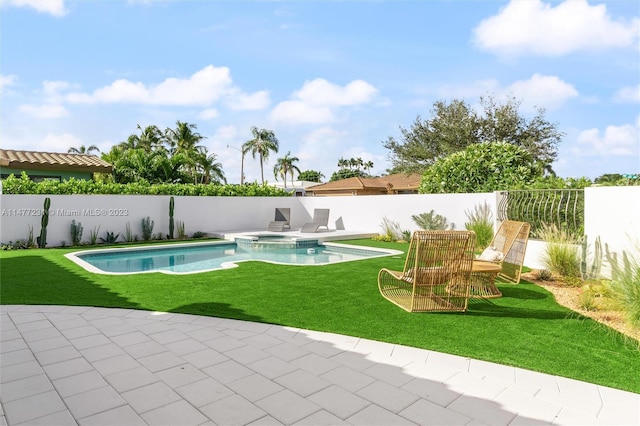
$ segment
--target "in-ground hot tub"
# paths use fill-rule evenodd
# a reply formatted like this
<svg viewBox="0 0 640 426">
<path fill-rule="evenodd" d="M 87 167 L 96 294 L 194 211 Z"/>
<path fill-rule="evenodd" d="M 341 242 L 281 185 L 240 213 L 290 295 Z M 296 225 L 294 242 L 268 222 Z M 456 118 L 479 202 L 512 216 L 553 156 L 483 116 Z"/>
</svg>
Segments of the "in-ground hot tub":
<svg viewBox="0 0 640 426">
<path fill-rule="evenodd" d="M 268 234 L 260 234 L 258 235 L 248 235 L 238 236 L 234 238 L 235 243 L 240 247 L 248 247 L 252 249 L 266 250 L 273 249 L 277 250 L 282 249 L 314 248 L 318 246 L 318 240 L 314 238 L 294 237 L 284 235 Z"/>
</svg>

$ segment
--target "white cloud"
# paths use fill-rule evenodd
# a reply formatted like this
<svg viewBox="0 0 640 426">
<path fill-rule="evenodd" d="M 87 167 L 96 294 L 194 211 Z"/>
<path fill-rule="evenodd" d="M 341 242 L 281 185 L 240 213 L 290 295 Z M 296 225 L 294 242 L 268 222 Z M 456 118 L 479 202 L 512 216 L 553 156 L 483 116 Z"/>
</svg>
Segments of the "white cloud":
<svg viewBox="0 0 640 426">
<path fill-rule="evenodd" d="M 52 104 L 34 105 L 28 104 L 19 106 L 19 110 L 20 112 L 39 118 L 49 119 L 54 118 L 58 118 L 69 115 L 68 110 L 61 105 Z"/>
<path fill-rule="evenodd" d="M 513 56 L 531 54 L 545 56 L 560 56 L 576 51 L 628 47 L 637 47 L 640 29 L 640 19 L 636 18 L 628 22 L 614 20 L 608 13 L 605 5 L 589 5 L 586 0 L 567 0 L 554 7 L 540 0 L 511 0 L 509 4 L 501 9 L 498 14 L 483 20 L 474 30 L 474 41 L 480 47 L 498 54 Z"/>
<path fill-rule="evenodd" d="M 628 103 L 640 103 L 640 85 L 632 86 L 624 87 L 620 89 L 614 94 L 613 99 L 615 102 Z"/>
<path fill-rule="evenodd" d="M 228 99 L 229 104 L 247 109 L 250 102 L 263 108 L 267 97 L 265 91 L 250 95 L 244 94 L 237 88 L 233 86 L 229 69 L 225 67 L 216 67 L 208 65 L 188 78 L 169 78 L 156 85 L 146 85 L 141 82 L 134 82 L 124 79 L 118 79 L 109 85 L 95 90 L 91 93 L 68 93 L 65 98 L 68 102 L 88 104 L 97 103 L 125 103 L 173 106 L 208 106 L 223 98 Z"/>
<path fill-rule="evenodd" d="M 556 76 L 546 76 L 538 74 L 534 74 L 530 79 L 517 81 L 511 84 L 505 91 L 512 94 L 515 98 L 520 99 L 528 106 L 540 106 L 549 109 L 554 109 L 559 107 L 568 99 L 578 96 L 577 90 L 570 84 L 563 81 Z"/>
<path fill-rule="evenodd" d="M 233 110 L 239 110 L 243 111 L 248 110 L 262 110 L 267 108 L 270 103 L 268 91 L 260 91 L 250 95 L 242 93 L 235 94 L 229 98 L 228 105 Z"/>
<path fill-rule="evenodd" d="M 309 124 L 320 124 L 330 122 L 334 120 L 334 116 L 330 108 L 326 107 L 321 107 L 310 105 L 298 100 L 292 101 L 284 101 L 277 105 L 271 113 L 271 119 L 277 122 L 295 123 L 300 124 L 304 123 Z"/>
<path fill-rule="evenodd" d="M 42 141 L 36 143 L 35 150 L 49 152 L 67 152 L 70 147 L 78 147 L 86 143 L 71 134 L 66 133 L 59 135 L 47 134 Z"/>
<path fill-rule="evenodd" d="M 630 124 L 618 126 L 611 125 L 606 127 L 602 134 L 599 129 L 595 128 L 582 131 L 578 136 L 577 142 L 585 148 L 580 148 L 580 154 L 588 156 L 592 155 L 603 156 L 629 156 L 634 155 L 640 158 L 640 115 L 634 124 Z"/>
<path fill-rule="evenodd" d="M 368 83 L 362 80 L 355 80 L 342 87 L 330 83 L 323 79 L 316 79 L 314 80 L 305 82 L 303 86 L 299 91 L 295 92 L 293 97 L 311 105 L 328 106 L 345 106 L 361 104 L 371 101 L 377 92 L 377 89 Z"/>
<path fill-rule="evenodd" d="M 331 83 L 323 79 L 316 79 L 311 81 L 306 81 L 301 89 L 293 93 L 291 100 L 284 101 L 278 104 L 271 113 L 271 118 L 276 121 L 290 123 L 304 123 L 319 124 L 331 122 L 335 119 L 334 109 L 339 107 L 354 106 L 370 102 L 374 99 L 378 92 L 376 88 L 363 80 L 355 80 L 342 87 Z"/>
<path fill-rule="evenodd" d="M 67 11 L 64 4 L 64 0 L 5 0 L 0 3 L 2 5 L 17 7 L 26 7 L 34 9 L 38 12 L 43 13 L 47 13 L 57 17 L 61 17 L 67 14 Z"/>
<path fill-rule="evenodd" d="M 208 105 L 217 100 L 228 91 L 231 86 L 231 81 L 228 68 L 224 67 L 217 68 L 210 65 L 195 73 L 189 79 L 169 78 L 159 84 L 148 87 L 140 82 L 134 82 L 124 79 L 118 79 L 110 85 L 95 90 L 92 94 L 82 93 L 72 93 L 67 95 L 67 100 L 73 103 L 134 103 L 160 105 Z"/>
<path fill-rule="evenodd" d="M 490 94 L 500 98 L 511 96 L 522 102 L 522 107 L 533 112 L 537 106 L 547 109 L 556 109 L 569 99 L 578 96 L 578 91 L 570 84 L 555 76 L 550 76 L 535 74 L 528 79 L 516 81 L 507 86 L 502 86 L 499 81 L 494 79 L 478 80 L 468 85 L 450 86 L 442 86 L 437 90 L 439 97 L 473 99 Z"/>
<path fill-rule="evenodd" d="M 215 118 L 219 115 L 217 110 L 212 108 L 211 108 L 203 110 L 199 113 L 197 117 L 204 120 L 210 120 Z"/>
<path fill-rule="evenodd" d="M 4 75 L 0 74 L 0 93 L 4 93 L 5 89 L 6 88 L 14 85 L 16 81 L 16 76 L 12 75 Z"/>
</svg>

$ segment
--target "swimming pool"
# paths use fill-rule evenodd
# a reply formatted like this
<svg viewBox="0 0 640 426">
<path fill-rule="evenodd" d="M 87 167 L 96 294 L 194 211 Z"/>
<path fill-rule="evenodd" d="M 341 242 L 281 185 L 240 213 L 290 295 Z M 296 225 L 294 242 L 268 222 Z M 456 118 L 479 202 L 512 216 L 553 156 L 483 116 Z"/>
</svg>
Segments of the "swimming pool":
<svg viewBox="0 0 640 426">
<path fill-rule="evenodd" d="M 237 267 L 239 262 L 248 261 L 261 261 L 271 263 L 291 265 L 323 265 L 393 255 L 403 253 L 395 250 L 385 250 L 325 242 L 320 244 L 315 240 L 313 244 L 306 242 L 300 247 L 283 246 L 260 244 L 254 248 L 250 243 L 224 241 L 226 242 L 190 243 L 154 246 L 80 251 L 64 255 L 90 272 L 105 274 L 129 274 L 155 272 L 171 274 L 188 274 Z"/>
</svg>

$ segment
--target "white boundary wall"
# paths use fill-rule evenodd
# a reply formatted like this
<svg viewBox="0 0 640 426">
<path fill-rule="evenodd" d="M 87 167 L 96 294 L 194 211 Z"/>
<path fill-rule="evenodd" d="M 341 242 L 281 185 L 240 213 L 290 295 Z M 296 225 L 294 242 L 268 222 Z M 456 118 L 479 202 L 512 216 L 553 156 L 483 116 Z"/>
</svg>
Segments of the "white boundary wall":
<svg viewBox="0 0 640 426">
<path fill-rule="evenodd" d="M 330 228 L 335 228 L 335 221 L 342 217 L 346 230 L 371 233 L 382 232 L 381 225 L 384 217 L 399 224 L 401 229 L 413 231 L 418 228 L 410 216 L 431 211 L 444 216 L 457 229 L 464 229 L 465 211 L 486 202 L 496 214 L 497 193 L 463 194 L 393 195 L 322 197 L 189 197 L 175 196 L 174 220 L 184 222 L 186 234 L 191 235 L 197 231 L 212 233 L 218 232 L 266 230 L 267 223 L 273 219 L 275 207 L 289 207 L 291 211 L 291 228 L 295 229 L 310 221 L 315 208 L 330 208 Z M 71 242 L 70 227 L 72 218 L 83 225 L 84 230 L 82 239 L 87 242 L 91 230 L 99 228 L 99 237 L 104 237 L 107 231 L 117 233 L 123 239 L 127 222 L 141 240 L 141 220 L 148 216 L 155 222 L 153 233 L 168 234 L 170 196 L 98 195 L 48 195 L 51 199 L 50 216 L 47 235 L 48 247 L 60 246 L 63 240 L 68 246 Z M 585 189 L 585 230 L 591 249 L 597 235 L 610 251 L 620 253 L 624 250 L 639 257 L 640 241 L 640 186 L 628 187 L 594 187 Z M 46 195 L 0 195 L 0 242 L 4 243 L 27 238 L 29 224 L 33 227 L 34 238 L 40 234 L 41 213 Z M 530 240 L 524 265 L 534 268 L 542 267 L 541 257 L 545 244 L 539 241 Z M 604 264 L 603 273 L 608 274 L 608 267 Z"/>
</svg>

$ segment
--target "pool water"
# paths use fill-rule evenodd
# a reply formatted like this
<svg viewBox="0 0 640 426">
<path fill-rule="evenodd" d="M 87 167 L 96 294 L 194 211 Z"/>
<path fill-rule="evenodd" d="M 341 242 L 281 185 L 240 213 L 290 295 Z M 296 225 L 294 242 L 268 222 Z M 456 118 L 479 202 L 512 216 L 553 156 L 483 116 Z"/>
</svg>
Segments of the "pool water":
<svg viewBox="0 0 640 426">
<path fill-rule="evenodd" d="M 236 267 L 238 262 L 254 260 L 287 265 L 322 265 L 392 255 L 400 253 L 396 251 L 365 248 L 329 243 L 320 244 L 316 241 L 314 245 L 294 248 L 287 244 L 281 247 L 273 245 L 265 249 L 264 244 L 253 248 L 251 244 L 238 244 L 233 242 L 184 244 L 137 248 L 96 250 L 70 253 L 65 256 L 92 272 L 111 274 L 128 274 L 148 272 L 158 272 L 180 274 L 194 273 Z"/>
</svg>

